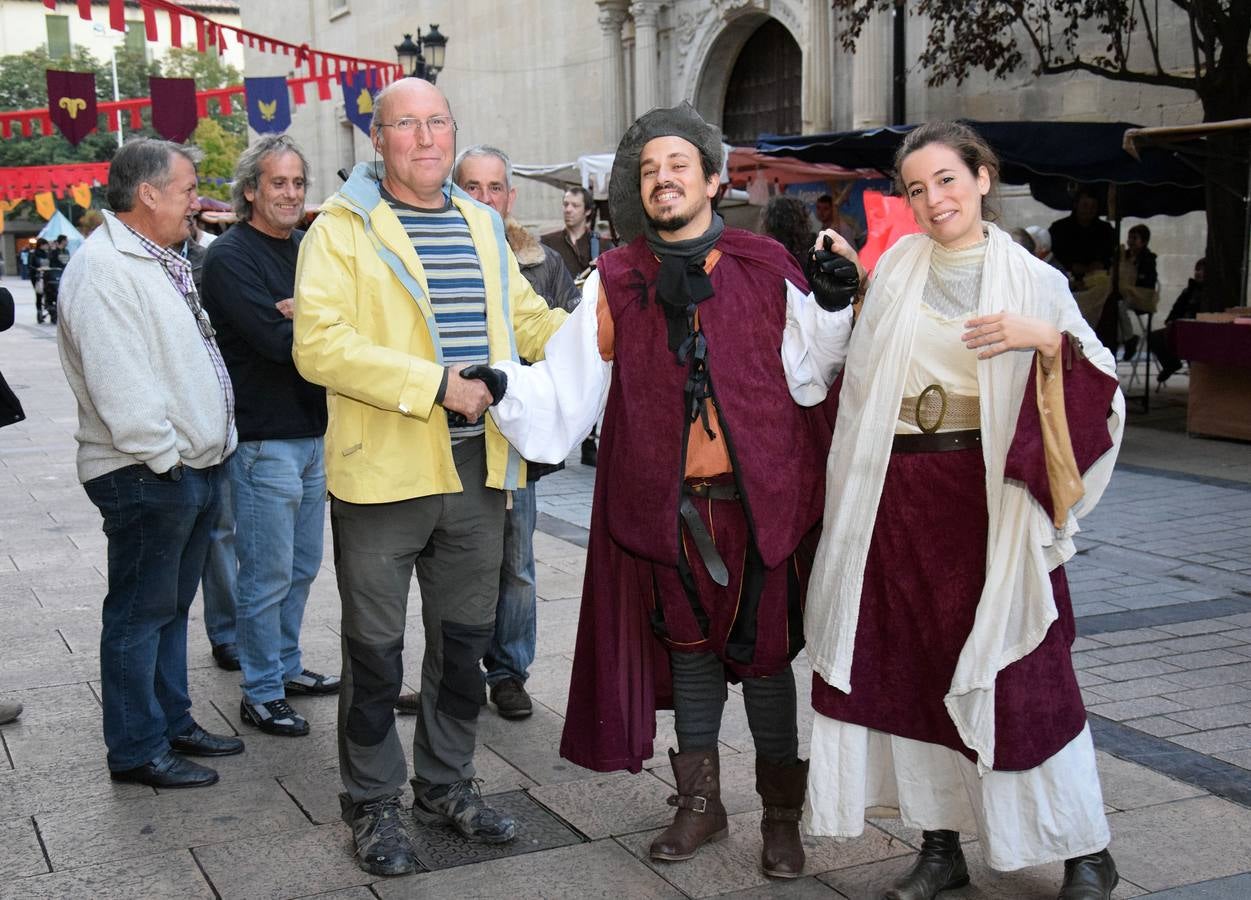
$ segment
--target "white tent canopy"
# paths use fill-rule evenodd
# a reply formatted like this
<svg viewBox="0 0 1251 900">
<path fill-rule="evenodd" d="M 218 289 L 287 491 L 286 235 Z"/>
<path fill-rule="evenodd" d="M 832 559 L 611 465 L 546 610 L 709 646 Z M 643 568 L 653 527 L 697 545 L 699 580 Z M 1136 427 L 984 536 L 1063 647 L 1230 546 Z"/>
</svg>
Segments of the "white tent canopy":
<svg viewBox="0 0 1251 900">
<path fill-rule="evenodd" d="M 79 231 L 75 229 L 70 220 L 60 211 L 56 211 L 39 233 L 38 237 L 47 239 L 51 243 L 63 234 L 68 237 L 68 249 L 72 254 L 85 240 Z"/>
<path fill-rule="evenodd" d="M 578 184 L 591 191 L 595 200 L 608 200 L 608 188 L 615 153 L 584 154 L 572 162 L 543 165 L 513 164 L 514 174 L 533 179 L 561 189 Z M 727 163 L 732 146 L 725 144 L 723 150 L 722 181 L 728 183 L 728 172 Z"/>
</svg>

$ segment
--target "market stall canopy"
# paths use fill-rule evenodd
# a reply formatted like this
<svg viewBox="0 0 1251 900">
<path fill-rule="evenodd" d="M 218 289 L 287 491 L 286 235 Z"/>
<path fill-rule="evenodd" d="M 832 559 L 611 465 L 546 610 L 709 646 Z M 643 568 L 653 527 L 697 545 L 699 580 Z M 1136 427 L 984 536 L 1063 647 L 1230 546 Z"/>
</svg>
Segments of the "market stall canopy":
<svg viewBox="0 0 1251 900">
<path fill-rule="evenodd" d="M 50 243 L 63 235 L 68 237 L 68 249 L 72 255 L 85 240 L 80 232 L 75 228 L 70 220 L 58 210 L 47 222 L 36 237 L 47 239 Z"/>
<path fill-rule="evenodd" d="M 1002 164 L 1001 180 L 1009 184 L 1028 184 L 1033 197 L 1048 206 L 1065 211 L 1071 207 L 1071 184 L 1075 182 L 1104 194 L 1109 185 L 1115 185 L 1115 213 L 1120 216 L 1178 215 L 1204 209 L 1203 176 L 1167 152 L 1144 146 L 1136 159 L 1122 147 L 1126 130 L 1137 127 L 1128 123 L 1082 122 L 968 122 L 997 152 Z M 791 157 L 810 162 L 893 171 L 893 157 L 905 135 L 918 126 L 906 125 L 847 132 L 791 136 L 761 135 L 756 148 L 767 156 Z"/>
</svg>

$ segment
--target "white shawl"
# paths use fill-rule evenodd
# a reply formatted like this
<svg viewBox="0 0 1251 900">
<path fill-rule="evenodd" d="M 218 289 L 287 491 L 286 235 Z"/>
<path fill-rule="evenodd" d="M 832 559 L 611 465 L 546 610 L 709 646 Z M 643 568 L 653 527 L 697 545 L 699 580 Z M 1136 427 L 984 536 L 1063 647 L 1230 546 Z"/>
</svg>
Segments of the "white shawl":
<svg viewBox="0 0 1251 900">
<path fill-rule="evenodd" d="M 808 653 L 815 671 L 831 686 L 848 693 L 865 565 L 889 457 L 923 289 L 928 275 L 933 241 L 923 234 L 902 238 L 880 261 L 849 348 L 833 441 L 827 464 L 827 492 L 823 532 L 811 578 L 805 618 Z M 1004 481 L 1005 464 L 1035 353 L 1008 352 L 977 363 L 989 522 L 986 576 L 975 619 L 944 701 L 963 742 L 977 754 L 979 770 L 992 768 L 994 757 L 996 673 L 1038 647 L 1057 614 L 1048 572 L 1073 556 L 1077 519 L 1094 507 L 1110 479 L 1123 428 L 1124 398 L 1116 392 L 1108 425 L 1114 446 L 1083 477 L 1085 492 L 1060 530 L 1021 484 Z M 1080 339 L 1088 359 L 1115 378 L 1115 361 L 1082 317 L 1062 275 L 1015 244 L 1006 233 L 987 222 L 988 241 L 978 307 L 980 316 L 1006 310 L 1043 319 Z"/>
</svg>

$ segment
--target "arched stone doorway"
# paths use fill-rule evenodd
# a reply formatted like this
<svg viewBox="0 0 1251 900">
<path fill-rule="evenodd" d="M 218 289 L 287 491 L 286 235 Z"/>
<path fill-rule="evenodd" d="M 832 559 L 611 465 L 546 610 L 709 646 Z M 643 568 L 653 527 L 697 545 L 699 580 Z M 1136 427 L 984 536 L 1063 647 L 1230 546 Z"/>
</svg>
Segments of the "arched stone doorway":
<svg viewBox="0 0 1251 900">
<path fill-rule="evenodd" d="M 760 133 L 794 134 L 801 131 L 802 73 L 802 55 L 799 45 L 786 27 L 775 19 L 767 17 L 746 36 L 724 83 L 724 93 L 720 105 L 721 123 L 727 142 L 739 144 L 752 144 Z"/>
</svg>

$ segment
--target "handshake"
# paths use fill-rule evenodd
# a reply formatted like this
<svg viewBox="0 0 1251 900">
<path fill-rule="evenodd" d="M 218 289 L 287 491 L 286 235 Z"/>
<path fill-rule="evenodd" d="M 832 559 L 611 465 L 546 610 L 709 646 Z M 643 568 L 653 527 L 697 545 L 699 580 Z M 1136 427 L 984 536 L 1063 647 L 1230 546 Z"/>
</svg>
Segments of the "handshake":
<svg viewBox="0 0 1251 900">
<path fill-rule="evenodd" d="M 483 414 L 488 407 L 498 404 L 504 397 L 507 390 L 507 377 L 504 372 L 488 365 L 478 364 L 466 367 L 454 367 L 448 370 L 447 384 L 442 404 L 448 412 L 449 424 L 454 427 L 475 423 Z"/>
</svg>

